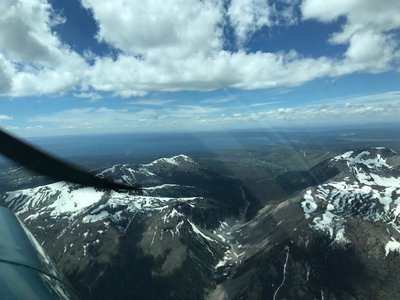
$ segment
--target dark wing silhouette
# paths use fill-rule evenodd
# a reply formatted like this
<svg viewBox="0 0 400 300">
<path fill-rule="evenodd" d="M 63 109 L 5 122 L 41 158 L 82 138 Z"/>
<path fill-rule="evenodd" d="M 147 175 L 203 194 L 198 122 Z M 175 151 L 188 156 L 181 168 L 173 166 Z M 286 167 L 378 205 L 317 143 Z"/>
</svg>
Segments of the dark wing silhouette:
<svg viewBox="0 0 400 300">
<path fill-rule="evenodd" d="M 8 158 L 29 169 L 42 175 L 50 177 L 56 180 L 61 180 L 92 187 L 116 190 L 133 190 L 138 192 L 142 189 L 136 185 L 130 186 L 123 184 L 109 181 L 95 176 L 79 168 L 52 156 L 8 134 L 0 129 L 0 152 Z"/>
</svg>

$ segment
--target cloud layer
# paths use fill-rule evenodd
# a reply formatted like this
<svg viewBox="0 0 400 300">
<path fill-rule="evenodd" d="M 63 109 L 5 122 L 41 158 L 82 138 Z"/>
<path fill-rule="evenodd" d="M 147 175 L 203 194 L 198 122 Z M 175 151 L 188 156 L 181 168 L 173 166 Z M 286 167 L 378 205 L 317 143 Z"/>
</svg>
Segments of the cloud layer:
<svg viewBox="0 0 400 300">
<path fill-rule="evenodd" d="M 392 92 L 338 99 L 327 99 L 319 104 L 298 106 L 284 106 L 275 102 L 267 102 L 250 105 L 243 103 L 234 107 L 220 106 L 218 102 L 210 102 L 205 105 L 187 105 L 171 102 L 166 106 L 160 107 L 156 106 L 164 100 L 150 99 L 142 103 L 150 103 L 149 107 L 140 103 L 132 107 L 124 108 L 97 107 L 93 106 L 82 108 L 69 109 L 30 117 L 24 126 L 17 131 L 22 134 L 49 135 L 53 134 L 90 133 L 149 131 L 171 131 L 215 129 L 235 129 L 239 123 L 241 128 L 248 128 L 317 127 L 354 125 L 385 122 L 390 123 L 398 122 L 398 117 L 400 113 L 400 91 Z M 10 131 L 18 129 L 9 127 Z"/>
<path fill-rule="evenodd" d="M 0 121 L 8 121 L 13 120 L 13 117 L 6 115 L 0 114 Z"/>
<path fill-rule="evenodd" d="M 114 57 L 91 57 L 90 61 L 67 46 L 54 31 L 55 27 L 65 22 L 65 18 L 56 13 L 46 0 L 5 0 L 0 3 L 0 95 L 15 97 L 60 93 L 70 91 L 83 97 L 99 98 L 94 92 L 108 92 L 121 97 L 144 95 L 151 91 L 210 90 L 229 87 L 243 89 L 260 89 L 299 85 L 320 77 L 334 77 L 357 72 L 375 73 L 395 70 L 399 71 L 399 42 L 396 36 L 400 27 L 400 2 L 396 0 L 358 0 L 354 1 L 336 0 L 305 0 L 295 5 L 283 0 L 274 3 L 264 0 L 233 0 L 228 2 L 221 0 L 173 0 L 162 2 L 154 0 L 146 1 L 108 1 L 82 0 L 82 6 L 91 11 L 98 26 L 97 39 L 115 48 L 118 54 Z M 264 52 L 248 52 L 246 44 L 256 32 L 266 28 L 281 26 L 292 26 L 311 19 L 326 23 L 334 22 L 339 18 L 344 18 L 344 23 L 340 31 L 327 38 L 328 43 L 345 45 L 346 49 L 343 54 L 333 57 L 306 57 L 294 50 L 274 53 Z M 228 39 L 226 32 L 230 27 L 236 39 L 236 50 L 229 50 L 226 46 Z M 296 14 L 296 10 L 302 14 L 300 20 Z"/>
</svg>

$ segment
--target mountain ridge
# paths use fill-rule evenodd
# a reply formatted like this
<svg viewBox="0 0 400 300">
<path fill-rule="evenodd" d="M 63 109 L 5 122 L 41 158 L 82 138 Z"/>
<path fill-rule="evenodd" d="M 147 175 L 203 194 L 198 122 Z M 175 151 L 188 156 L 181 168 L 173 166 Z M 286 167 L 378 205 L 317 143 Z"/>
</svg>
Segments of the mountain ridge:
<svg viewBox="0 0 400 300">
<path fill-rule="evenodd" d="M 252 218 L 247 218 L 247 207 L 260 204 L 241 182 L 210 171 L 186 155 L 158 159 L 151 163 L 139 165 L 118 165 L 94 171 L 101 176 L 127 184 L 139 182 L 143 187 L 143 195 L 110 191 L 90 190 L 68 184 L 56 183 L 27 190 L 8 192 L 2 200 L 19 215 L 78 290 L 86 298 L 100 299 L 134 297 L 177 299 L 240 299 L 291 298 L 306 299 L 310 297 L 330 299 L 389 297 L 400 291 L 391 276 L 398 273 L 394 266 L 400 266 L 400 236 L 397 223 L 400 188 L 397 184 L 400 159 L 396 152 L 383 148 L 370 148 L 344 152 L 323 161 L 307 171 L 286 172 L 276 177 L 279 184 L 288 184 L 288 197 L 282 201 L 265 203 Z M 84 203 L 73 202 L 78 197 L 85 197 Z M 152 286 L 160 287 L 158 292 L 153 291 Z M 133 289 L 126 285 L 135 282 Z M 374 280 L 373 272 L 380 276 Z M 364 270 L 362 277 L 357 270 Z M 122 274 L 118 281 L 115 274 Z"/>
</svg>

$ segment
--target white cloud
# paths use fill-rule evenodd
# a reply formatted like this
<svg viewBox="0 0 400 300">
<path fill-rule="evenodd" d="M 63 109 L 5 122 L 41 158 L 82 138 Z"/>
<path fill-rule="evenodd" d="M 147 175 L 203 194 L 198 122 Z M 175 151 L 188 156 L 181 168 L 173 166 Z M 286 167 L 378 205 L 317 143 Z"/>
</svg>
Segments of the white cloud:
<svg viewBox="0 0 400 300">
<path fill-rule="evenodd" d="M 299 21 L 299 14 L 297 9 L 301 0 L 280 0 L 273 3 L 276 4 L 278 1 L 281 7 L 278 11 L 275 5 L 273 6 L 273 17 L 275 25 L 282 25 L 287 26 L 296 25 Z"/>
<path fill-rule="evenodd" d="M 250 40 L 254 33 L 255 33 L 264 27 L 283 26 L 288 26 L 297 24 L 298 20 L 297 8 L 300 0 L 277 0 L 273 1 L 263 0 L 232 0 L 229 5 L 227 12 L 227 16 L 232 27 L 233 27 L 237 40 L 238 47 L 244 46 L 246 42 Z"/>
<path fill-rule="evenodd" d="M 97 38 L 110 44 L 130 55 L 140 55 L 148 59 L 156 61 L 163 58 L 177 58 L 189 56 L 195 53 L 206 53 L 222 48 L 222 29 L 220 23 L 223 19 L 222 1 L 214 0 L 171 0 L 161 2 L 157 0 L 144 1 L 140 0 L 125 1 L 117 0 L 111 2 L 92 0 L 82 0 L 84 7 L 92 10 L 99 27 Z"/>
<path fill-rule="evenodd" d="M 359 104 L 396 104 L 400 103 L 400 91 L 392 91 L 388 92 L 375 94 L 359 95 L 346 96 L 337 98 L 319 99 L 317 103 L 322 103 L 330 105 L 333 104 L 348 104 L 346 105 Z"/>
<path fill-rule="evenodd" d="M 223 47 L 227 37 L 223 35 L 225 26 L 232 25 L 239 42 L 243 44 L 256 32 L 266 26 L 283 26 L 297 24 L 296 10 L 298 2 L 280 1 L 282 8 L 277 10 L 277 5 L 269 5 L 266 0 L 233 0 L 224 8 L 224 0 L 173 0 L 161 2 L 156 0 L 144 1 L 109 1 L 81 0 L 84 7 L 92 11 L 99 28 L 97 39 L 105 42 L 119 50 L 117 57 L 97 57 L 90 55 L 91 66 L 86 62 L 87 56 L 81 56 L 64 44 L 54 32 L 54 26 L 65 21 L 54 12 L 47 0 L 5 0 L 0 3 L 0 95 L 12 97 L 58 93 L 69 91 L 76 92 L 75 96 L 96 100 L 99 92 L 107 92 L 124 97 L 145 95 L 150 91 L 170 91 L 193 90 L 204 91 L 228 87 L 242 89 L 261 89 L 296 86 L 321 77 L 334 77 L 357 72 L 382 72 L 395 69 L 400 60 L 399 45 L 392 31 L 400 28 L 400 2 L 396 0 L 386 1 L 305 0 L 301 5 L 303 19 L 316 19 L 322 22 L 332 22 L 343 15 L 347 19 L 341 31 L 333 34 L 329 39 L 330 43 L 347 45 L 347 49 L 342 57 L 306 57 L 294 51 L 272 53 L 264 52 L 245 52 L 245 45 L 238 51 L 228 51 Z"/>
<path fill-rule="evenodd" d="M 315 59 L 302 57 L 294 52 L 288 53 L 246 53 L 242 51 L 233 53 L 225 51 L 221 51 L 208 56 L 198 54 L 181 60 L 161 60 L 156 63 L 145 60 L 141 60 L 131 56 L 121 55 L 115 60 L 108 58 L 98 59 L 90 72 L 90 85 L 97 90 L 107 92 L 113 92 L 123 97 L 144 95 L 150 90 L 164 91 L 195 90 L 207 91 L 224 87 L 231 87 L 243 89 L 253 89 L 270 88 L 284 86 L 294 86 L 319 77 L 326 76 L 335 71 L 335 62 L 324 57 Z"/>
<path fill-rule="evenodd" d="M 238 40 L 238 44 L 242 45 L 257 31 L 263 27 L 272 25 L 271 16 L 271 9 L 269 5 L 267 0 L 232 0 L 228 9 L 227 14 L 232 25 L 235 31 L 236 36 Z"/>
<path fill-rule="evenodd" d="M 140 99 L 133 101 L 128 102 L 130 103 L 129 104 L 135 105 L 152 106 L 162 106 L 175 102 L 175 100 L 169 99 Z"/>
<path fill-rule="evenodd" d="M 380 122 L 397 123 L 400 112 L 400 100 L 398 103 L 386 104 L 377 103 L 373 104 L 336 104 L 292 107 L 264 110 L 258 109 L 251 112 L 251 109 L 229 114 L 225 113 L 216 118 L 213 116 L 205 116 L 201 119 L 208 124 L 212 128 L 216 127 L 221 128 L 225 127 L 236 128 L 239 122 L 242 128 L 271 127 L 281 127 L 292 128 L 300 126 L 306 127 L 317 126 L 344 125 L 353 125 Z"/>
<path fill-rule="evenodd" d="M 191 130 L 236 128 L 239 122 L 241 128 L 253 128 L 266 126 L 273 127 L 285 127 L 292 128 L 300 126 L 307 126 L 352 125 L 379 122 L 397 122 L 400 114 L 400 93 L 396 92 L 351 97 L 337 101 L 331 101 L 323 104 L 274 108 L 246 105 L 242 106 L 219 108 L 209 106 L 191 105 L 176 105 L 169 107 L 158 107 L 154 109 L 131 110 L 127 109 L 114 109 L 106 107 L 95 108 L 91 107 L 67 110 L 34 117 L 29 120 L 31 130 L 36 129 L 44 134 L 81 133 L 129 132 L 136 131 Z"/>
<path fill-rule="evenodd" d="M 10 131 L 15 131 L 21 129 L 17 126 L 8 126 L 4 128 L 7 130 Z"/>
<path fill-rule="evenodd" d="M 0 21 L 1 34 L 0 35 L 0 48 L 5 56 L 11 60 L 31 63 L 36 62 L 46 64 L 57 61 L 58 47 L 59 42 L 56 36 L 52 34 L 50 30 L 51 16 L 51 6 L 45 1 L 20 1 L 6 0 L 1 2 L 0 7 L 1 14 Z"/>
<path fill-rule="evenodd" d="M 0 95 L 8 93 L 11 90 L 12 86 L 12 78 L 13 68 L 11 64 L 3 57 L 1 53 L 0 54 Z"/>
<path fill-rule="evenodd" d="M 117 132 L 136 130 L 156 130 L 177 129 L 182 130 L 190 127 L 193 123 L 195 127 L 201 123 L 199 120 L 203 117 L 219 116 L 222 109 L 211 107 L 195 105 L 179 105 L 177 106 L 164 108 L 135 110 L 121 109 L 113 109 L 106 107 L 97 108 L 91 107 L 65 110 L 54 113 L 32 117 L 28 122 L 34 125 L 28 126 L 32 129 L 37 127 L 36 124 L 41 124 L 42 128 L 48 130 L 48 134 L 54 134 L 54 128 L 58 128 L 57 134 L 64 132 L 72 133 Z"/>
<path fill-rule="evenodd" d="M 170 20 L 171 24 L 165 24 L 164 14 L 159 18 L 152 18 L 152 13 L 158 12 L 159 3 L 149 1 L 143 8 L 137 8 L 143 15 L 137 16 L 136 6 L 126 5 L 126 12 L 119 21 L 114 9 L 105 9 L 101 3 L 87 0 L 86 6 L 91 6 L 100 25 L 100 37 L 125 52 L 116 59 L 106 58 L 98 58 L 89 73 L 89 84 L 99 91 L 112 92 L 122 97 L 141 96 L 152 90 L 161 91 L 197 90 L 204 91 L 228 87 L 243 89 L 261 89 L 300 85 L 308 81 L 327 76 L 335 77 L 362 71 L 373 72 L 382 72 L 392 69 L 394 44 L 389 37 L 365 31 L 350 37 L 348 50 L 343 58 L 330 57 L 306 58 L 294 51 L 274 53 L 261 52 L 249 53 L 242 50 L 235 52 L 222 50 L 222 43 L 213 41 L 222 39 L 220 25 L 225 23 L 219 1 L 203 1 L 201 5 L 194 5 L 195 9 L 202 10 L 206 4 L 207 15 L 214 17 L 209 22 L 210 26 L 202 27 L 196 17 L 192 21 L 186 19 L 189 15 L 188 5 L 182 5 L 178 20 Z M 286 5 L 280 12 L 286 16 L 275 17 L 277 10 L 268 6 L 267 1 L 255 0 L 235 0 L 230 3 L 226 15 L 234 27 L 238 39 L 244 42 L 256 31 L 264 26 L 280 24 L 282 19 L 293 20 L 285 23 L 295 23 L 295 18 L 288 15 L 294 14 L 294 5 Z M 169 45 L 163 39 L 154 42 L 151 34 L 147 38 L 153 42 L 145 40 L 136 32 L 140 26 L 136 22 L 143 24 L 149 22 L 150 29 L 147 34 L 159 26 L 170 31 Z M 349 14 L 345 8 L 335 14 L 326 16 L 318 17 L 318 7 L 325 7 L 319 1 L 317 5 L 305 1 L 302 6 L 304 18 L 315 18 L 325 22 L 332 21 L 343 13 Z M 183 22 L 181 18 L 187 22 L 188 32 L 193 31 L 203 46 L 199 46 L 177 29 Z M 124 22 L 134 28 L 132 35 L 123 35 L 116 29 L 118 22 Z M 377 18 L 373 15 L 366 15 L 365 20 Z M 121 9 L 120 2 L 115 8 Z M 182 37 L 176 40 L 175 36 Z"/>
<path fill-rule="evenodd" d="M 0 114 L 0 121 L 6 121 L 13 120 L 13 117 L 6 115 Z"/>
<path fill-rule="evenodd" d="M 39 130 L 44 129 L 44 126 L 40 125 L 37 125 L 33 126 L 29 126 L 25 127 L 25 129 L 30 131 L 33 130 Z"/>
<path fill-rule="evenodd" d="M 64 45 L 54 33 L 51 28 L 64 21 L 61 17 L 55 14 L 48 2 L 44 0 L 23 1 L 5 0 L 0 3 L 0 93 L 4 95 L 15 96 L 37 95 L 61 92 L 72 88 L 77 85 L 86 66 L 84 59 Z"/>
<path fill-rule="evenodd" d="M 214 107 L 195 105 L 179 105 L 177 106 L 172 108 L 167 110 L 167 111 L 171 116 L 178 117 L 185 117 L 183 118 L 190 117 L 196 117 L 199 115 L 209 114 L 213 114 L 222 111 L 223 109 Z"/>
<path fill-rule="evenodd" d="M 271 105 L 281 103 L 280 101 L 274 101 L 272 102 L 266 102 L 254 103 L 247 106 L 249 107 L 259 107 Z"/>
<path fill-rule="evenodd" d="M 324 22 L 331 22 L 336 20 L 340 17 L 345 17 L 346 21 L 341 31 L 333 34 L 330 38 L 330 42 L 334 44 L 343 44 L 348 45 L 342 65 L 341 72 L 348 73 L 357 71 L 380 72 L 392 69 L 399 63 L 400 54 L 399 49 L 399 44 L 396 40 L 392 31 L 400 29 L 400 1 L 394 0 L 384 0 L 380 1 L 370 0 L 357 0 L 353 1 L 341 0 L 326 0 L 322 2 L 319 0 L 304 0 L 301 7 L 304 19 L 315 19 Z"/>
<path fill-rule="evenodd" d="M 201 101 L 200 103 L 207 104 L 219 104 L 231 102 L 235 100 L 236 98 L 236 96 L 234 95 L 226 95 L 228 96 L 218 97 L 210 98 L 202 100 Z"/>
<path fill-rule="evenodd" d="M 90 99 L 90 100 L 94 101 L 98 100 L 102 98 L 100 94 L 97 93 L 92 91 L 93 92 L 88 92 L 74 93 L 73 96 L 79 98 Z"/>
</svg>

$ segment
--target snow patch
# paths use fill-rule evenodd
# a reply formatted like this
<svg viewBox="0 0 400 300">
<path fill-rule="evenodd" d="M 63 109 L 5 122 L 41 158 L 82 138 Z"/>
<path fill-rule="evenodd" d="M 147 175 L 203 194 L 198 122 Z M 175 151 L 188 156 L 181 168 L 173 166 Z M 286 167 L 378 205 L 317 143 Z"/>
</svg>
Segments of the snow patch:
<svg viewBox="0 0 400 300">
<path fill-rule="evenodd" d="M 304 196 L 303 197 L 304 201 L 301 202 L 302 207 L 305 214 L 305 218 L 307 219 L 310 218 L 310 214 L 314 212 L 317 208 L 318 207 L 316 203 L 313 198 L 311 190 L 308 190 Z"/>
<path fill-rule="evenodd" d="M 151 191 L 163 189 L 168 188 L 180 187 L 180 185 L 176 184 L 161 184 L 163 185 L 148 187 L 143 187 L 142 189 L 144 190 Z"/>
<path fill-rule="evenodd" d="M 217 241 L 207 236 L 202 232 L 192 223 L 188 220 L 189 224 L 191 225 L 192 229 L 195 233 L 199 235 L 205 239 L 212 242 L 217 242 Z"/>
<path fill-rule="evenodd" d="M 290 249 L 289 246 L 287 246 L 285 247 L 286 251 L 286 257 L 285 262 L 283 268 L 283 278 L 281 283 L 275 291 L 273 295 L 273 300 L 275 300 L 278 293 L 280 289 L 284 284 L 286 279 L 287 267 L 288 262 L 289 254 Z"/>
<path fill-rule="evenodd" d="M 382 186 L 385 187 L 393 187 L 400 188 L 400 178 L 390 177 L 383 177 L 376 174 L 370 174 L 376 185 Z"/>
<path fill-rule="evenodd" d="M 353 165 L 360 164 L 366 166 L 370 169 L 375 169 L 385 167 L 390 169 L 392 167 L 386 163 L 386 159 L 381 156 L 382 155 L 377 153 L 375 157 L 371 157 L 371 153 L 368 151 L 363 151 L 356 155 L 353 155 L 355 151 L 350 151 L 335 157 L 332 160 L 336 161 L 343 160 L 347 161 L 350 165 L 355 166 Z"/>
<path fill-rule="evenodd" d="M 174 207 L 170 212 L 162 217 L 163 222 L 166 223 L 170 221 L 170 219 L 181 217 L 185 216 L 183 214 L 178 212 Z"/>
<path fill-rule="evenodd" d="M 387 241 L 389 242 L 385 245 L 385 254 L 386 256 L 390 253 L 388 252 L 399 252 L 400 254 L 400 242 L 396 241 L 393 237 L 391 237 L 391 241 Z"/>
<path fill-rule="evenodd" d="M 339 161 L 337 160 L 345 160 L 351 157 L 354 152 L 355 151 L 349 151 L 341 155 L 335 157 L 331 160 Z"/>
<path fill-rule="evenodd" d="M 323 217 L 318 217 L 314 218 L 313 222 L 314 224 L 314 228 L 322 231 L 328 233 L 331 238 L 334 238 L 334 225 L 333 223 L 335 218 L 339 218 L 336 215 L 329 211 L 327 211 L 321 216 Z"/>
<path fill-rule="evenodd" d="M 146 167 L 150 167 L 156 165 L 161 164 L 180 165 L 180 161 L 188 162 L 190 163 L 194 163 L 194 161 L 189 157 L 185 155 L 181 154 L 176 156 L 168 158 L 161 158 L 154 161 L 148 164 L 143 164 L 142 166 Z"/>
<path fill-rule="evenodd" d="M 332 159 L 333 161 L 344 160 L 356 180 L 346 177 L 341 181 L 334 181 L 318 186 L 315 190 L 313 196 L 310 190 L 306 191 L 303 197 L 301 204 L 306 219 L 310 218 L 311 214 L 315 216 L 311 222 L 310 226 L 316 230 L 326 233 L 335 243 L 342 244 L 346 244 L 350 242 L 345 236 L 345 225 L 347 218 L 355 218 L 377 222 L 385 222 L 397 230 L 397 218 L 400 213 L 400 178 L 391 176 L 390 175 L 391 166 L 387 164 L 386 159 L 380 153 L 372 154 L 373 150 L 357 152 L 349 151 Z M 391 240 L 387 247 L 394 247 L 395 243 Z M 326 208 L 321 210 L 315 211 L 319 207 Z M 380 150 L 387 148 L 378 148 Z"/>
<path fill-rule="evenodd" d="M 92 223 L 105 220 L 110 220 L 114 222 L 118 222 L 121 220 L 126 218 L 128 213 L 140 212 L 145 213 L 156 211 L 162 211 L 168 209 L 169 205 L 173 203 L 188 203 L 197 201 L 203 198 L 195 197 L 180 198 L 164 197 L 159 197 L 135 195 L 130 195 L 113 191 L 110 195 L 106 203 L 100 206 L 86 215 L 81 222 L 86 223 Z M 163 218 L 165 223 L 170 218 L 178 216 L 180 213 L 174 208 L 170 213 Z M 115 212 L 116 208 L 124 208 L 122 209 Z"/>
<path fill-rule="evenodd" d="M 22 190 L 18 191 L 8 192 L 5 201 L 7 203 L 14 204 L 13 210 L 17 212 L 18 215 L 25 213 L 42 204 L 49 202 L 51 203 L 41 210 L 27 217 L 28 220 L 34 219 L 44 212 L 48 212 L 53 217 L 57 217 L 61 215 L 66 215 L 73 217 L 92 205 L 100 201 L 104 194 L 104 192 L 98 191 L 91 187 L 78 188 L 74 185 L 64 182 L 57 182 L 57 183 L 41 186 L 35 188 Z M 16 199 L 24 199 L 24 201 L 17 202 L 13 201 Z"/>
</svg>

